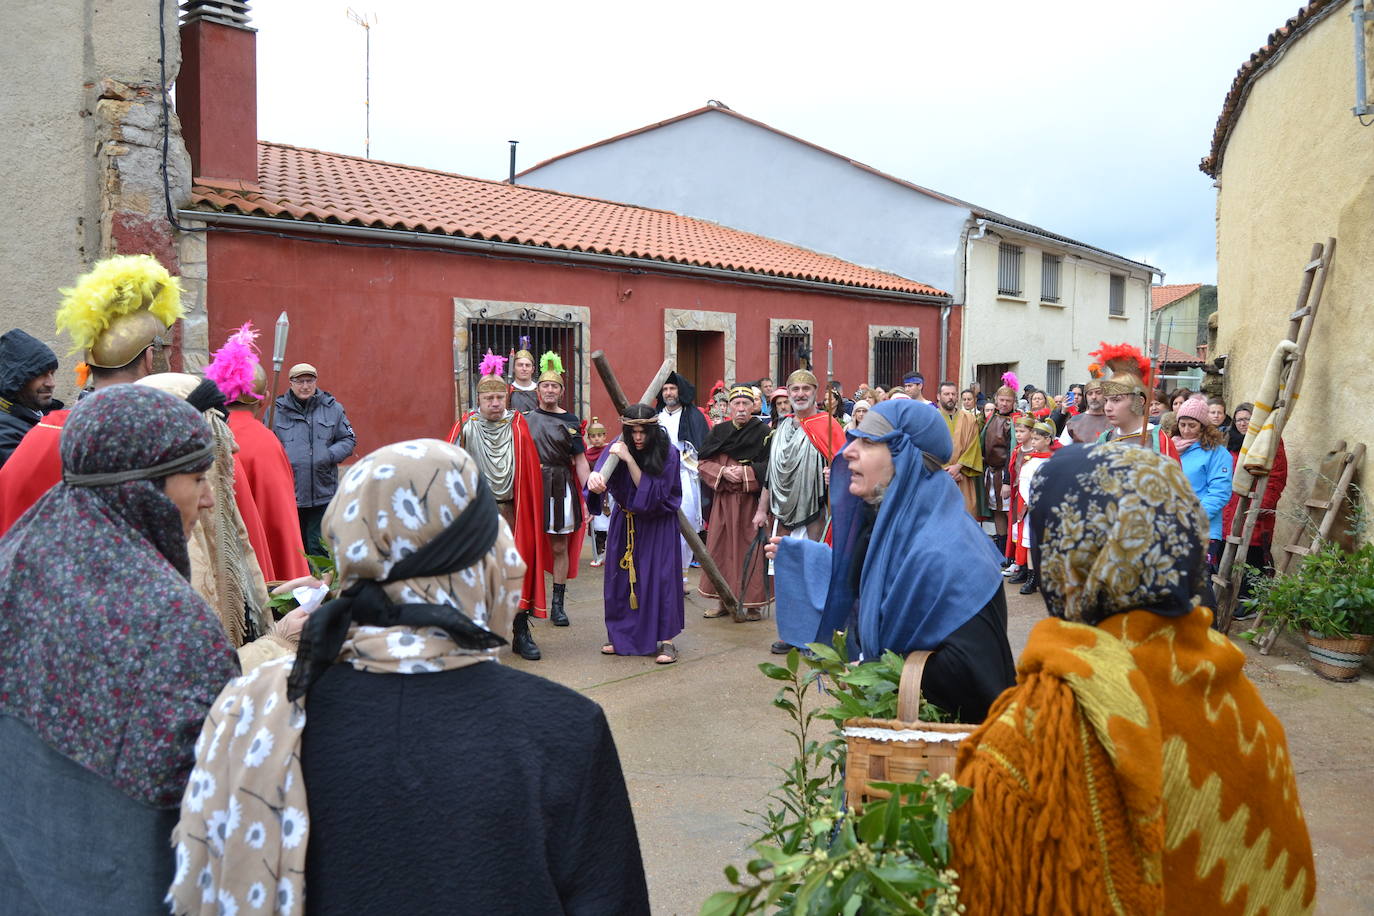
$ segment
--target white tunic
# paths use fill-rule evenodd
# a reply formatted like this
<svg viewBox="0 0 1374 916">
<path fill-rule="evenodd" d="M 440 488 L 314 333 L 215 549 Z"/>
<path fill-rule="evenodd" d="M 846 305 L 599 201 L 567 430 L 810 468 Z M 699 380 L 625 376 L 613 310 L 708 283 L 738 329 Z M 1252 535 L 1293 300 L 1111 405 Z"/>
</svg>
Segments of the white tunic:
<svg viewBox="0 0 1374 916">
<path fill-rule="evenodd" d="M 679 438 L 679 432 L 683 411 L 691 408 L 679 406 L 676 410 L 662 410 L 658 416 L 659 423 L 668 433 L 673 446 L 680 452 L 680 474 L 682 489 L 681 510 L 695 530 L 699 532 L 703 528 L 699 476 L 696 468 L 696 449 L 693 444 Z M 692 550 L 680 536 L 680 545 L 683 569 L 687 569 L 692 560 Z"/>
</svg>

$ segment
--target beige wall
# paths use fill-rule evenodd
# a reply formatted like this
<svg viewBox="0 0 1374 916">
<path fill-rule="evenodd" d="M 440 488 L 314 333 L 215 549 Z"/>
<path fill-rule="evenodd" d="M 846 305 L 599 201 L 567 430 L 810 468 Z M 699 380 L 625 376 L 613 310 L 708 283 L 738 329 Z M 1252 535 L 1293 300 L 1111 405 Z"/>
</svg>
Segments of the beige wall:
<svg viewBox="0 0 1374 916">
<path fill-rule="evenodd" d="M 1158 328 L 1160 341 L 1166 345 L 1187 353 L 1198 353 L 1197 341 L 1199 322 L 1200 300 L 1200 291 L 1196 291 L 1170 303 L 1151 315 L 1151 336 L 1154 337 L 1154 328 Z"/>
<path fill-rule="evenodd" d="M 1037 246 L 1031 239 L 1006 235 L 1005 241 L 1023 246 L 1022 297 L 1007 297 L 998 295 L 998 251 L 1002 239 L 989 232 L 984 238 L 969 240 L 966 282 L 966 309 L 962 335 L 964 383 L 974 378 L 978 365 L 1010 363 L 1023 385 L 1045 386 L 1048 361 L 1064 361 L 1064 385 L 1088 381 L 1089 354 L 1103 342 L 1128 342 L 1144 349 L 1151 277 L 1060 250 Z M 1040 301 L 1042 253 L 1063 254 L 1058 305 Z M 1126 275 L 1124 318 L 1109 315 L 1109 286 L 1112 272 Z"/>
<path fill-rule="evenodd" d="M 1374 250 L 1374 127 L 1361 127 L 1352 113 L 1354 86 L 1351 28 L 1347 3 L 1288 46 L 1283 58 L 1255 80 L 1225 150 L 1218 197 L 1218 353 L 1228 355 L 1226 382 L 1228 403 L 1252 399 L 1273 348 L 1284 336 L 1312 244 L 1336 236 L 1338 248 L 1307 355 L 1307 368 L 1300 399 L 1284 435 L 1292 473 L 1281 510 L 1290 510 L 1301 490 L 1295 469 L 1310 467 L 1339 439 L 1374 445 L 1374 414 L 1363 406 L 1359 381 L 1368 377 L 1374 340 L 1374 272 L 1369 268 Z M 1367 36 L 1374 51 L 1374 34 Z"/>
<path fill-rule="evenodd" d="M 101 79 L 112 79 L 128 87 L 153 87 L 158 85 L 158 24 L 153 3 L 70 3 L 47 0 L 19 0 L 5 3 L 5 28 L 0 31 L 0 59 L 5 62 L 5 92 L 0 95 L 0 121 L 10 126 L 5 180 L 0 183 L 0 275 L 6 278 L 0 331 L 18 326 L 51 345 L 59 357 L 59 397 L 70 400 L 74 387 L 71 368 L 80 357 L 68 356 L 69 342 L 57 336 L 53 319 L 61 287 L 69 285 L 90 263 L 109 251 L 108 216 L 111 196 L 119 194 L 129 167 L 114 160 L 125 159 L 130 148 L 160 144 L 160 133 L 111 121 L 127 114 L 128 105 L 101 105 L 101 96 L 111 88 Z M 177 4 L 167 4 L 169 80 L 176 75 L 179 57 L 176 22 Z"/>
</svg>

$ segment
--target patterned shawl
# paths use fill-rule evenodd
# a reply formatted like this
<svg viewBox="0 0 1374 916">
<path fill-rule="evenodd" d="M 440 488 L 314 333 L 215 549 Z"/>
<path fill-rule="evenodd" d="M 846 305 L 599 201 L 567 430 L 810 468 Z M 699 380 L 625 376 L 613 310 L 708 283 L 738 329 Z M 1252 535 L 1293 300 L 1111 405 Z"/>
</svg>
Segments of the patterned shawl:
<svg viewBox="0 0 1374 916">
<path fill-rule="evenodd" d="M 1042 595 L 1052 616 L 1094 625 L 1112 614 L 1141 609 L 1168 616 L 1181 616 L 1192 611 L 1202 584 L 1204 551 L 1208 536 L 1207 518 L 1179 464 L 1146 449 L 1125 449 L 1096 445 L 1072 445 L 1056 451 L 1055 457 L 1044 464 L 1031 484 L 1030 509 L 1036 569 L 1040 570 Z"/>
<path fill-rule="evenodd" d="M 386 446 L 361 460 L 345 474 L 321 526 L 337 562 L 343 594 L 311 614 L 297 656 L 265 663 L 226 687 L 204 724 L 173 840 L 177 867 L 167 899 L 174 914 L 213 914 L 263 910 L 290 916 L 304 912 L 306 851 L 309 828 L 308 793 L 301 770 L 300 747 L 311 680 L 322 671 L 321 658 L 371 672 L 406 675 L 439 672 L 493 659 L 518 603 L 525 565 L 472 458 L 461 447 L 426 438 Z M 475 560 L 459 568 L 433 571 L 480 551 Z M 333 636 L 343 640 L 335 652 Z"/>
<path fill-rule="evenodd" d="M 56 485 L 43 496 L 0 541 L 0 683 L 0 712 L 23 720 L 52 748 L 106 779 L 131 798 L 160 807 L 176 806 L 191 766 L 193 738 L 220 687 L 239 672 L 237 661 L 213 612 L 191 588 L 186 543 L 178 508 L 164 493 L 161 479 L 140 479 L 103 486 Z M 212 434 L 193 407 L 167 393 L 121 384 L 97 392 L 79 402 L 61 432 L 63 475 L 113 473 L 156 467 L 207 448 Z M 212 461 L 208 456 L 183 471 L 204 471 Z"/>
</svg>

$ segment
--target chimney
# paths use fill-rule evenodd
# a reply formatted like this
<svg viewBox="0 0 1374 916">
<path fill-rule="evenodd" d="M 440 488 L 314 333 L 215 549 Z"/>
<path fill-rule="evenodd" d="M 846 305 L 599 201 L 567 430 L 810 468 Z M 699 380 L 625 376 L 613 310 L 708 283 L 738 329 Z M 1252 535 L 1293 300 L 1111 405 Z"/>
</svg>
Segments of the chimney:
<svg viewBox="0 0 1374 916">
<path fill-rule="evenodd" d="M 199 178 L 242 181 L 257 184 L 256 61 L 256 31 L 249 26 L 249 3 L 245 0 L 182 0 L 180 33 L 182 62 L 176 85 L 176 105 L 185 144 L 191 158 L 193 175 Z"/>
</svg>

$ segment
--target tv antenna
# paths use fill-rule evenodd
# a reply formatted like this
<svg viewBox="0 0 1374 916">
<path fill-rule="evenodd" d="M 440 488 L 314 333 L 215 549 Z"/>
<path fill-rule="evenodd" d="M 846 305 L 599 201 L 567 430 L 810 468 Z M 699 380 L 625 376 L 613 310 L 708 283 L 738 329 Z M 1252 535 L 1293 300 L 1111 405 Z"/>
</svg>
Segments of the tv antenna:
<svg viewBox="0 0 1374 916">
<path fill-rule="evenodd" d="M 346 14 L 349 19 L 363 28 L 365 33 L 365 158 L 370 158 L 370 37 L 371 29 L 377 22 L 377 17 L 375 13 L 358 13 L 350 7 L 346 10 Z"/>
</svg>

